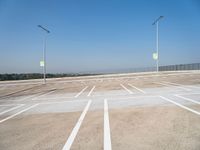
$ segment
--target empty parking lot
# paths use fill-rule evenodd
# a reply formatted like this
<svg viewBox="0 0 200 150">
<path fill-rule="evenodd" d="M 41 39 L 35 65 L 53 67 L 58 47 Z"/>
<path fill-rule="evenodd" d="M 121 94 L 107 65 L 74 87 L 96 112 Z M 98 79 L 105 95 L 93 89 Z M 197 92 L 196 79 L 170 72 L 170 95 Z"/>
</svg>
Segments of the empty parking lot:
<svg viewBox="0 0 200 150">
<path fill-rule="evenodd" d="M 108 150 L 112 149 L 121 150 L 131 150 L 135 149 L 140 150 L 155 150 L 166 149 L 173 150 L 175 149 L 186 150 L 190 149 L 195 150 L 200 150 L 200 71 L 182 71 L 180 72 L 142 73 L 103 75 L 99 76 L 49 79 L 46 85 L 42 85 L 42 80 L 12 81 L 0 82 L 0 149 L 5 149 L 14 150 L 19 149 L 23 150 L 32 149 L 59 149 L 72 149 L 76 150 L 87 149 L 91 150 L 96 149 L 103 149 Z"/>
</svg>

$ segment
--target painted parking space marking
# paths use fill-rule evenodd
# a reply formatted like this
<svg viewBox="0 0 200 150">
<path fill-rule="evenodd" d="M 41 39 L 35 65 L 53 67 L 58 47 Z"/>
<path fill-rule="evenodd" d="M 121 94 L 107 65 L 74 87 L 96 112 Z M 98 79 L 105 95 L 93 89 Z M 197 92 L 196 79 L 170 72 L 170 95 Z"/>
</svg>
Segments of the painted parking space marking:
<svg viewBox="0 0 200 150">
<path fill-rule="evenodd" d="M 133 84 L 127 84 L 130 86 L 135 89 L 144 94 L 145 94 L 147 93 L 143 90 L 137 87 L 132 85 Z"/>
<path fill-rule="evenodd" d="M 67 140 L 67 141 L 64 146 L 62 150 L 70 150 L 71 146 L 72 145 L 75 138 L 79 130 L 82 123 L 89 108 L 91 104 L 91 100 L 89 100 L 86 106 L 79 119 L 72 131 L 68 139 Z"/>
<path fill-rule="evenodd" d="M 198 86 L 191 85 L 187 85 L 179 84 L 180 83 L 168 82 L 164 81 L 162 82 L 166 83 L 179 86 L 186 87 L 186 86 L 192 88 L 198 88 L 199 90 L 200 87 Z"/>
<path fill-rule="evenodd" d="M 104 99 L 104 150 L 111 150 L 112 148 L 111 142 L 110 129 L 109 119 L 108 106 L 107 99 Z"/>
<path fill-rule="evenodd" d="M 6 113 L 21 107 L 25 105 L 26 104 L 19 104 L 19 105 L 6 110 L 2 112 L 0 112 L 0 115 L 2 115 Z"/>
<path fill-rule="evenodd" d="M 52 104 L 67 103 L 77 103 L 88 102 L 88 99 L 82 99 L 80 100 L 75 100 L 77 101 L 73 100 L 61 101 L 47 102 L 41 102 L 37 104 L 41 105 L 45 105 Z"/>
<path fill-rule="evenodd" d="M 1 104 L 0 107 L 3 106 L 12 106 L 17 104 Z"/>
<path fill-rule="evenodd" d="M 30 99 L 31 100 L 36 100 L 33 98 L 35 98 L 39 97 L 37 96 L 41 94 L 35 94 L 35 95 L 28 96 L 20 99 L 16 101 L 22 101 Z"/>
<path fill-rule="evenodd" d="M 59 96 L 55 97 L 46 97 L 42 98 L 30 99 L 33 101 L 37 101 L 40 100 L 38 101 L 43 100 L 48 101 L 62 99 L 72 99 L 75 97 L 73 96 Z"/>
<path fill-rule="evenodd" d="M 16 113 L 10 116 L 5 118 L 5 119 L 0 120 L 0 123 L 2 123 L 20 114 L 33 108 L 39 105 L 37 104 L 35 104 L 31 106 Z"/>
<path fill-rule="evenodd" d="M 173 95 L 177 97 L 185 100 L 188 101 L 198 104 L 200 104 L 200 102 L 192 99 L 191 98 L 187 98 L 183 96 L 177 94 Z"/>
<path fill-rule="evenodd" d="M 90 91 L 87 96 L 89 97 L 89 95 L 90 97 L 92 93 L 96 86 L 95 87 L 94 85 Z"/>
<path fill-rule="evenodd" d="M 158 84 L 168 87 L 172 87 L 180 89 L 187 91 L 191 91 L 191 89 L 186 88 L 182 87 L 169 84 L 157 82 L 155 82 L 153 83 Z"/>
<path fill-rule="evenodd" d="M 163 96 L 158 96 L 161 98 L 164 100 L 165 100 L 178 106 L 193 113 L 199 115 L 200 115 L 200 112 L 197 111 L 185 106 L 170 99 Z"/>
<path fill-rule="evenodd" d="M 34 100 L 39 99 L 41 97 L 46 96 L 55 92 L 56 90 L 55 89 L 53 90 L 48 92 L 40 95 L 33 98 L 31 99 Z"/>
<path fill-rule="evenodd" d="M 76 98 L 80 96 L 88 87 L 87 85 L 86 87 L 81 90 L 78 94 L 74 96 Z"/>
<path fill-rule="evenodd" d="M 121 87 L 126 90 L 129 94 L 133 94 L 134 93 L 122 84 L 120 84 Z"/>
<path fill-rule="evenodd" d="M 167 109 L 171 110 L 172 105 L 172 116 L 174 111 L 180 113 L 181 118 L 186 116 L 184 116 L 187 112 L 189 117 L 194 114 L 200 115 L 197 105 L 190 105 L 190 102 L 185 103 L 184 99 L 193 102 L 191 103 L 200 104 L 199 100 L 200 101 L 198 93 L 198 89 L 192 88 L 192 86 L 182 85 L 173 85 L 163 82 L 168 79 L 161 79 L 163 78 L 157 75 L 150 77 L 122 77 L 117 77 L 112 80 L 107 78 L 105 79 L 103 78 L 91 79 L 95 81 L 87 83 L 88 80 L 80 81 L 85 83 L 83 84 L 79 83 L 75 83 L 76 81 L 69 80 L 70 84 L 69 83 L 63 84 L 62 82 L 58 83 L 51 84 L 49 90 L 45 88 L 46 92 L 42 92 L 38 93 L 36 98 L 34 98 L 36 95 L 23 95 L 19 97 L 14 97 L 12 101 L 5 99 L 5 101 L 0 101 L 2 104 L 15 103 L 10 107 L 5 107 L 1 109 L 2 112 L 5 111 L 9 112 L 8 115 L 11 115 L 34 104 L 38 104 L 37 108 L 32 110 L 25 113 L 27 115 L 34 114 L 51 113 L 51 114 L 59 112 L 76 112 L 80 111 L 79 115 L 75 121 L 76 121 L 73 125 L 69 135 L 68 135 L 64 132 L 65 137 L 63 145 L 61 145 L 61 149 L 68 149 L 72 148 L 76 144 L 76 140 L 82 142 L 85 147 L 84 142 L 90 142 L 86 137 L 86 139 L 78 138 L 82 133 L 82 129 L 81 129 L 89 116 L 89 109 L 93 110 L 100 109 L 104 111 L 104 118 L 100 118 L 105 122 L 101 122 L 101 128 L 104 127 L 102 131 L 98 131 L 94 133 L 96 135 L 97 132 L 104 135 L 100 136 L 103 141 L 98 141 L 101 145 L 102 149 L 109 150 L 117 146 L 115 144 L 116 137 L 112 135 L 112 130 L 111 113 L 112 109 L 118 109 L 130 107 L 133 108 L 137 107 L 141 107 L 145 109 L 146 106 L 149 107 L 153 106 L 158 107 L 165 105 Z M 73 82 L 80 87 L 78 88 L 67 91 L 64 95 L 63 92 L 56 92 L 52 94 L 50 93 L 54 91 L 48 91 L 54 86 L 61 88 L 63 86 L 67 87 L 66 89 L 73 87 L 71 82 Z M 20 115 L 13 119 L 5 123 L 11 124 L 20 118 L 26 117 L 22 114 L 16 114 Z M 88 104 L 88 100 L 93 100 L 88 109 L 82 118 L 81 117 Z M 17 107 L 21 97 L 22 103 L 29 104 L 15 109 L 13 107 Z M 167 84 L 164 86 L 153 85 L 154 82 L 159 82 L 163 81 L 160 83 Z M 173 78 L 169 78 L 169 81 L 174 81 L 182 83 L 182 79 L 177 81 Z M 185 94 L 189 95 L 194 94 L 198 94 L 198 95 L 186 96 L 182 96 Z M 91 124 L 86 125 L 86 129 L 91 127 Z M 147 84 L 140 84 L 140 82 L 147 82 Z M 1 115 L 2 119 L 8 116 Z M 175 78 L 180 79 L 180 75 Z M 44 145 L 49 142 L 44 141 Z M 91 143 L 95 145 L 92 139 Z M 196 126 L 196 122 L 192 123 Z M 62 135 L 65 130 L 62 130 Z M 90 132 L 95 131 L 93 130 L 89 130 Z M 135 145 L 134 146 L 129 148 L 133 149 Z M 98 89 L 99 84 L 101 88 Z M 190 86 L 192 91 L 186 89 L 190 89 Z M 196 117 L 200 117 L 195 115 L 194 115 Z M 123 85 L 124 87 L 120 86 Z M 20 127 L 23 128 L 24 126 Z"/>
<path fill-rule="evenodd" d="M 198 91 L 197 93 L 195 92 L 196 93 L 191 92 L 190 93 L 186 93 L 180 94 L 178 94 L 183 96 L 184 95 L 200 95 L 200 93 Z"/>
</svg>

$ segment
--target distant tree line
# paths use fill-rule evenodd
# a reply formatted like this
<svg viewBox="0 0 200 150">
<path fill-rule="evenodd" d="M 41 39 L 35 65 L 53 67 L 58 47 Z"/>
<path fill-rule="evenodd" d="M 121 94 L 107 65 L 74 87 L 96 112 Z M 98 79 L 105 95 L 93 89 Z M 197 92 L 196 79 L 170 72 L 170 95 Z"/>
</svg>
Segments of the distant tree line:
<svg viewBox="0 0 200 150">
<path fill-rule="evenodd" d="M 43 78 L 43 74 L 37 73 L 20 74 L 14 74 L 15 73 L 11 74 L 0 74 L 0 81 L 11 80 L 21 80 L 34 79 L 38 79 Z M 68 74 L 62 73 L 64 74 L 46 74 L 46 78 L 52 78 L 67 77 L 73 77 L 84 76 L 97 75 L 99 74 L 77 74 L 79 73 L 75 74 Z"/>
</svg>

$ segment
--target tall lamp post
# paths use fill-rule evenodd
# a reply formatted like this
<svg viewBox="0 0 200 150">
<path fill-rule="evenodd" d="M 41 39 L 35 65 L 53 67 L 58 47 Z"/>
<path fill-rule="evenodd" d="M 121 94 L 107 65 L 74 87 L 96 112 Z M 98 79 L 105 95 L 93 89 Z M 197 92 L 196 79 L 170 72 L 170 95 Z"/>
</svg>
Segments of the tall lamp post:
<svg viewBox="0 0 200 150">
<path fill-rule="evenodd" d="M 42 64 L 39 65 L 43 66 L 43 72 L 44 84 L 46 84 L 46 34 L 44 35 L 43 48 L 43 59 Z M 44 31 L 46 31 L 44 32 L 48 34 L 51 32 L 49 30 L 40 25 L 37 26 L 42 29 Z"/>
<path fill-rule="evenodd" d="M 159 21 L 165 16 L 161 16 L 159 17 L 154 21 L 152 25 L 156 25 L 156 53 L 155 58 L 157 61 L 156 66 L 156 70 L 158 73 L 159 69 Z"/>
</svg>

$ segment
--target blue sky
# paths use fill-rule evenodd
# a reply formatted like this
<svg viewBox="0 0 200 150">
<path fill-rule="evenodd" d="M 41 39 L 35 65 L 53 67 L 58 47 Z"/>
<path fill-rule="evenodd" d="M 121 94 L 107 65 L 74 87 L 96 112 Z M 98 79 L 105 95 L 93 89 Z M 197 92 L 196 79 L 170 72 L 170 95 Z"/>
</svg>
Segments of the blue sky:
<svg viewBox="0 0 200 150">
<path fill-rule="evenodd" d="M 187 63 L 193 63 L 200 62 L 200 0 L 107 0 L 21 0 L 0 0 L 0 73 L 17 73 L 42 72 L 42 68 L 38 65 L 42 57 L 43 38 L 44 34 L 36 25 L 40 24 L 48 28 L 52 32 L 48 35 L 47 42 L 47 71 L 53 73 L 60 73 L 96 71 L 122 69 L 144 67 L 150 67 L 155 66 L 155 62 L 152 58 L 152 54 L 156 49 L 156 27 L 151 25 L 155 19 L 161 15 L 166 16 L 160 23 L 160 65 Z"/>
</svg>

